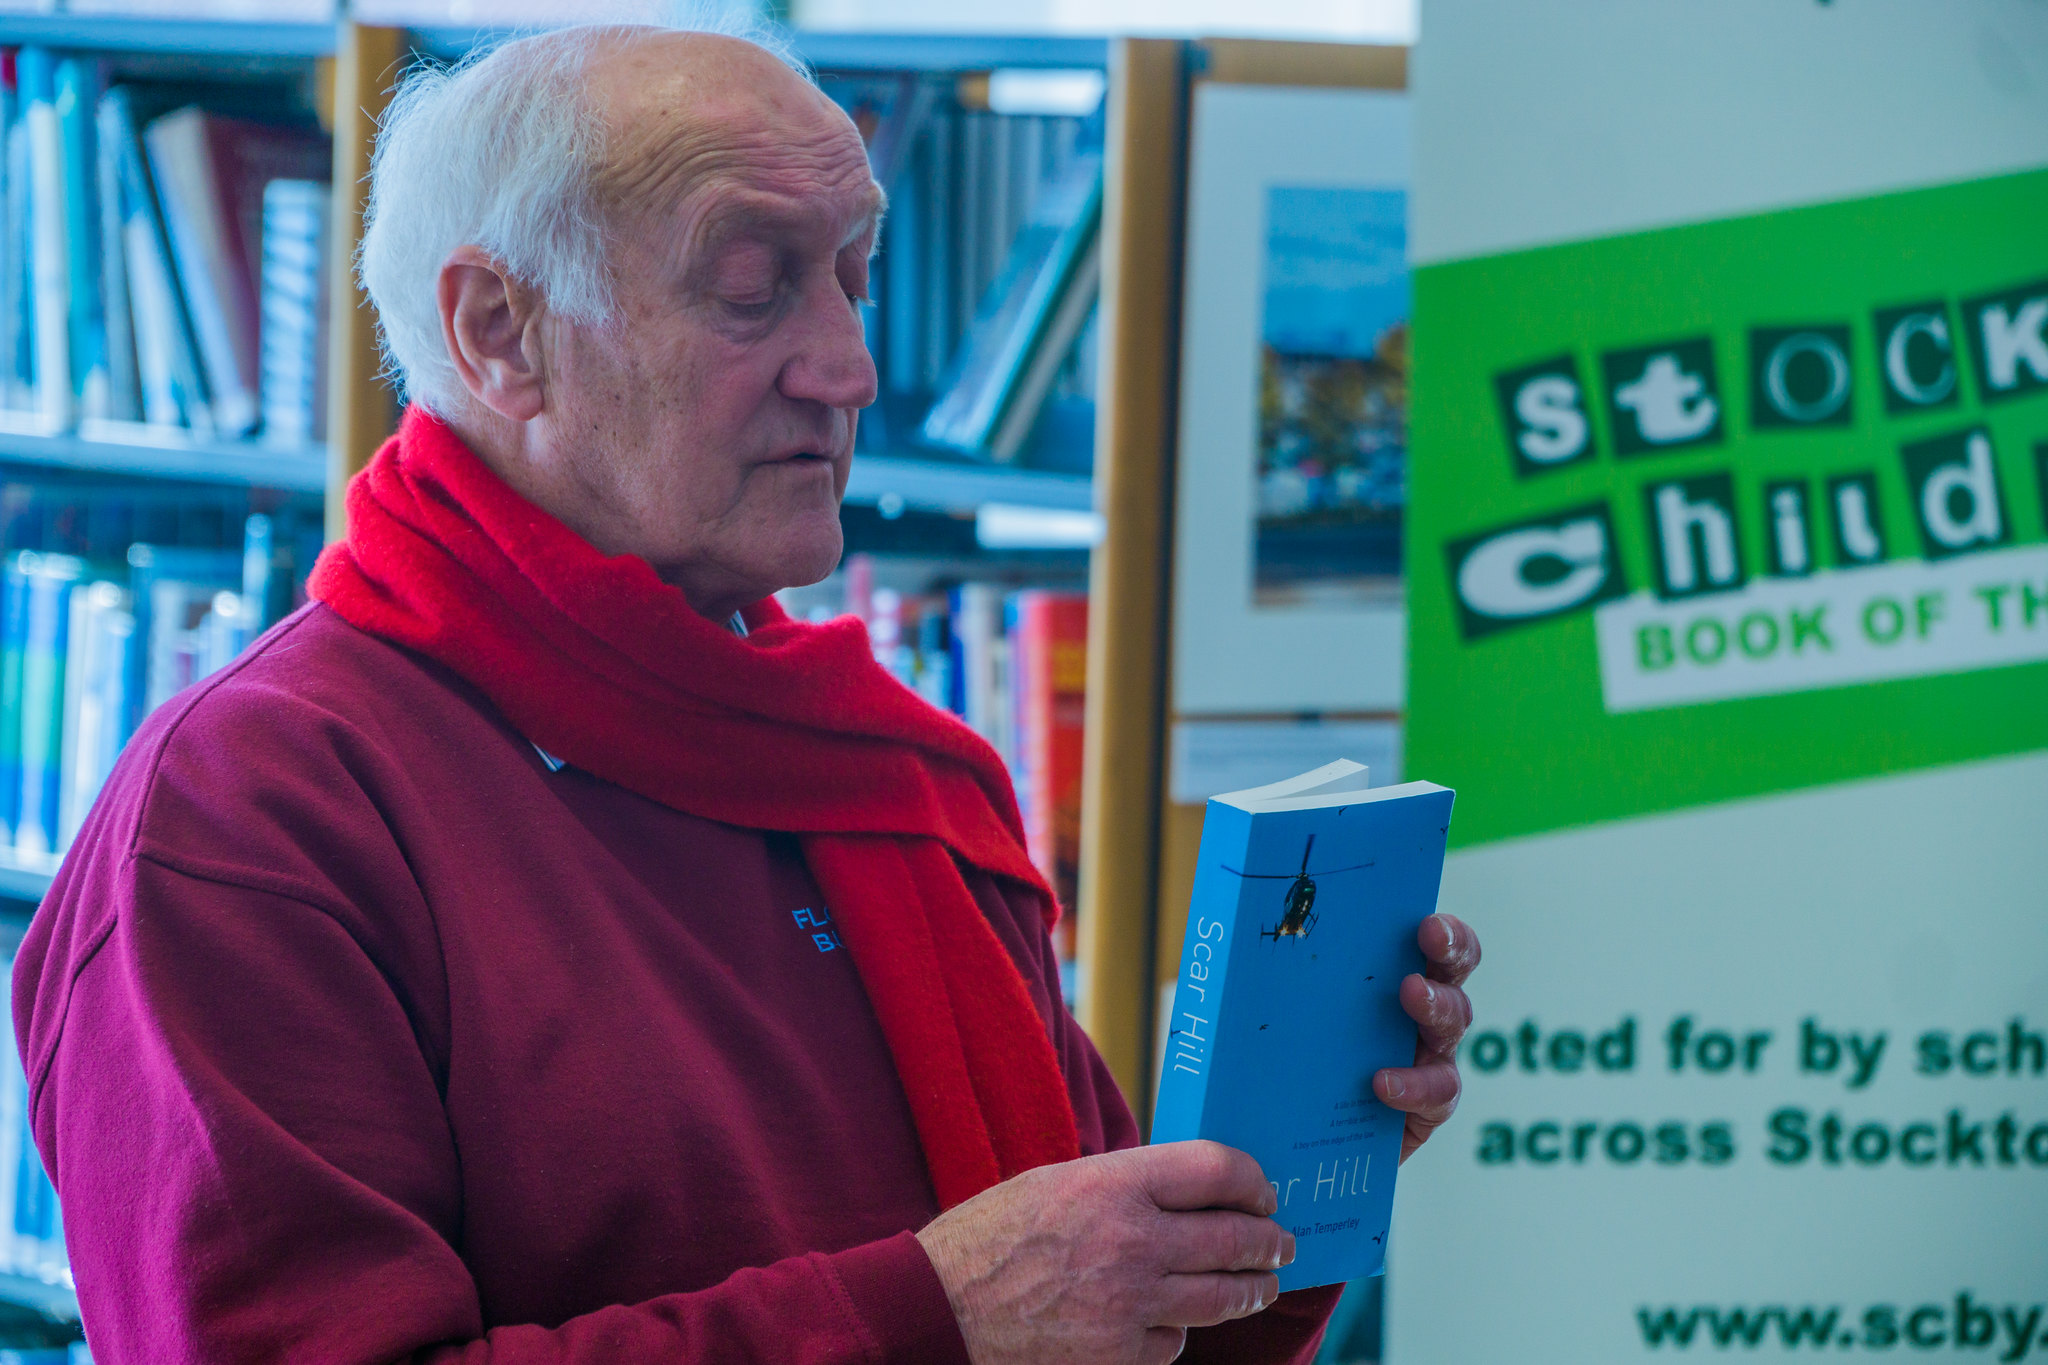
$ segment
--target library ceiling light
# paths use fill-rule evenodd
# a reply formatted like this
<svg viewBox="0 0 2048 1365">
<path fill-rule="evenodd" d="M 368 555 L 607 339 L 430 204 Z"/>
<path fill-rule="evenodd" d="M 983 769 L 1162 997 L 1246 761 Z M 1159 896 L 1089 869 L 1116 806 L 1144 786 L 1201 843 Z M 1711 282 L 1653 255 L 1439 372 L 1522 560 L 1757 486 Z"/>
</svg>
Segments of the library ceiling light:
<svg viewBox="0 0 2048 1365">
<path fill-rule="evenodd" d="M 988 75 L 987 107 L 998 114 L 1081 117 L 1092 115 L 1100 105 L 1106 88 L 1106 73 L 1091 69 L 997 69 Z"/>
<path fill-rule="evenodd" d="M 1104 522 L 1096 512 L 986 502 L 976 511 L 976 541 L 982 548 L 992 550 L 1029 550 L 1090 549 L 1101 540 Z"/>
</svg>

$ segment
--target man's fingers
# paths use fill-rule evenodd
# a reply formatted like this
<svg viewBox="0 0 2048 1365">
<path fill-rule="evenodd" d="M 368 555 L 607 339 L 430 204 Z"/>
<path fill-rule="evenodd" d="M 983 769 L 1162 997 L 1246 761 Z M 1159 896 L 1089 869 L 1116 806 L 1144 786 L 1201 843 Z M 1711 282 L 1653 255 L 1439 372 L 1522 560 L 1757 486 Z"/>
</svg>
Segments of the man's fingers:
<svg viewBox="0 0 2048 1365">
<path fill-rule="evenodd" d="M 1417 1062 L 1451 1056 L 1472 1020 L 1472 1008 L 1468 997 L 1460 987 L 1433 982 L 1419 975 L 1411 974 L 1401 984 L 1399 996 L 1403 1009 L 1418 1025 Z"/>
<path fill-rule="evenodd" d="M 1440 912 L 1425 918 L 1418 930 L 1417 942 L 1428 964 L 1426 975 L 1432 980 L 1456 986 L 1463 984 L 1480 962 L 1481 950 L 1478 938 L 1463 921 L 1454 916 Z"/>
<path fill-rule="evenodd" d="M 1184 1351 L 1186 1342 L 1186 1330 L 1181 1327 L 1154 1327 L 1146 1330 L 1139 1359 L 1143 1365 L 1170 1365 Z"/>
<path fill-rule="evenodd" d="M 1176 1213 L 1163 1220 L 1163 1230 L 1157 1239 L 1161 1266 L 1169 1272 L 1186 1274 L 1219 1271 L 1273 1271 L 1292 1261 L 1295 1253 L 1295 1238 L 1270 1219 L 1225 1210 Z"/>
<path fill-rule="evenodd" d="M 1201 1327 L 1248 1316 L 1273 1303 L 1279 1293 L 1277 1276 L 1268 1272 L 1225 1272 L 1204 1274 L 1168 1275 L 1162 1283 L 1154 1316 L 1165 1326 Z"/>
<path fill-rule="evenodd" d="M 1391 1108 L 1415 1115 L 1432 1124 L 1439 1124 L 1449 1118 L 1456 1106 L 1460 1091 L 1460 1082 L 1457 1068 L 1448 1062 L 1414 1067 L 1381 1069 L 1374 1077 L 1374 1090 L 1378 1097 Z"/>
<path fill-rule="evenodd" d="M 1195 1140 L 1134 1149 L 1117 1155 L 1132 1164 L 1141 1187 L 1159 1209 L 1170 1210 L 1228 1209 L 1265 1217 L 1277 1210 L 1277 1199 L 1258 1162 L 1244 1152 L 1213 1141 Z"/>
</svg>

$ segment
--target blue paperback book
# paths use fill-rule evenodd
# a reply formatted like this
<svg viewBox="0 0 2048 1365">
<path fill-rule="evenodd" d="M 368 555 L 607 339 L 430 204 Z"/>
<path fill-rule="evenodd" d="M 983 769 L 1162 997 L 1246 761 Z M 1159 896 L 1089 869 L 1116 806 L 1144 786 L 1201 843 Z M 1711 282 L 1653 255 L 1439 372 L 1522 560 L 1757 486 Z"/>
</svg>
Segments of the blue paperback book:
<svg viewBox="0 0 2048 1365">
<path fill-rule="evenodd" d="M 1417 1031 L 1397 1000 L 1400 982 L 1425 965 L 1415 939 L 1420 923 L 1435 910 L 1454 793 L 1427 781 L 1367 789 L 1365 767 L 1341 760 L 1284 782 L 1212 798 L 1207 806 L 1152 1134 L 1155 1143 L 1205 1137 L 1246 1151 L 1260 1162 L 1278 1198 L 1277 1221 L 1297 1237 L 1297 1259 L 1278 1273 L 1282 1291 L 1340 1282 L 1382 1273 L 1404 1118 L 1378 1101 L 1370 1084 L 1379 1068 L 1412 1064 Z"/>
</svg>

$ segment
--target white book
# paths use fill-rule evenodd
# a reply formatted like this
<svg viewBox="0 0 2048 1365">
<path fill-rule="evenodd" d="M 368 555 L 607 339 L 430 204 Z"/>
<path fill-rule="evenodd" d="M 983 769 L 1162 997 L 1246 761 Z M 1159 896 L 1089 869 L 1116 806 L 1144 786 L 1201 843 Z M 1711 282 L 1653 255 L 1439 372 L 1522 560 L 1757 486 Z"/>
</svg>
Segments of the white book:
<svg viewBox="0 0 2048 1365">
<path fill-rule="evenodd" d="M 25 111 L 29 160 L 36 411 L 52 431 L 68 430 L 73 418 L 73 395 L 70 361 L 70 272 L 64 208 L 61 131 L 54 103 L 41 97 L 28 101 Z"/>
<path fill-rule="evenodd" d="M 130 218 L 123 230 L 134 324 L 137 363 L 144 422 L 169 427 L 182 426 L 185 414 L 178 393 L 175 356 L 177 319 L 175 298 L 166 268 L 148 223 L 139 215 Z"/>
</svg>

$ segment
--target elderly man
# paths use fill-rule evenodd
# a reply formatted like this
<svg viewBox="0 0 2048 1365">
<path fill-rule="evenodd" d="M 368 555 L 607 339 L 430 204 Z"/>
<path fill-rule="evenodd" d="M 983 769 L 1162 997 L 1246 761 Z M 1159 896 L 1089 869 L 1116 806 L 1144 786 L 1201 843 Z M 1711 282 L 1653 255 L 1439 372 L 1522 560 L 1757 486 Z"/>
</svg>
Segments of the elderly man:
<svg viewBox="0 0 2048 1365">
<path fill-rule="evenodd" d="M 1256 1164 L 1212 1143 L 1148 1148 L 1094 1051 L 1059 1004 L 1047 933 L 1051 899 L 1020 849 L 1014 801 L 992 752 L 880 672 L 857 625 L 790 623 L 770 594 L 831 571 L 857 413 L 876 391 L 857 316 L 882 203 L 853 126 L 772 52 L 738 38 L 611 29 L 532 38 L 402 90 L 378 152 L 362 271 L 417 406 L 349 494 L 350 533 L 315 572 L 315 598 L 232 667 L 159 711 L 132 744 L 22 949 L 15 998 L 36 1140 L 62 1195 L 88 1332 L 102 1365 L 247 1362 L 1120 1362 L 1305 1360 L 1335 1294 L 1277 1295 L 1273 1273 L 1292 1253 Z M 1450 1111 L 1475 942 L 1454 920 L 1422 927 L 1432 977 L 1402 986 L 1425 1039 L 1417 1066 L 1380 1074 L 1380 1095 L 1410 1113 L 1409 1151 Z"/>
</svg>

